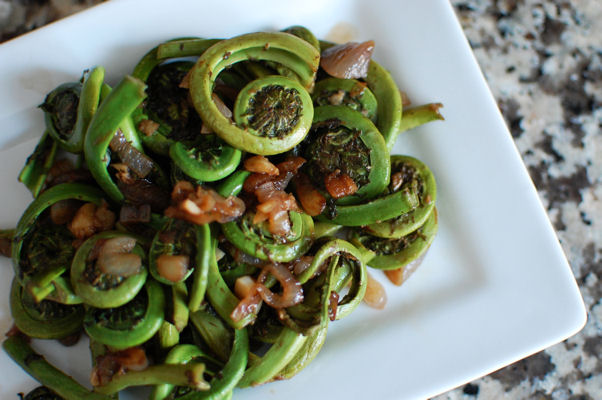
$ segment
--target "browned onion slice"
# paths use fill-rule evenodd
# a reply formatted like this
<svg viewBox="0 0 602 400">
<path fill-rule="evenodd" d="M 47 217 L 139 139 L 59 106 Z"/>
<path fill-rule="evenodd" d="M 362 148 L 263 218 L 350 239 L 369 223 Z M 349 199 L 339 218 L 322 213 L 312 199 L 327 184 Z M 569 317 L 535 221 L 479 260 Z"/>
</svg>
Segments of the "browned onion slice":
<svg viewBox="0 0 602 400">
<path fill-rule="evenodd" d="M 120 210 L 119 222 L 126 224 L 139 223 L 145 223 L 150 222 L 151 218 L 151 208 L 150 204 L 143 204 L 138 206 L 131 204 L 123 204 Z"/>
<path fill-rule="evenodd" d="M 121 161 L 125 164 L 140 178 L 144 178 L 153 170 L 153 161 L 147 156 L 132 146 L 131 143 L 125 137 L 121 131 L 117 131 L 113 137 L 109 145 L 112 151 L 118 154 Z"/>
<path fill-rule="evenodd" d="M 305 271 L 311 264 L 314 258 L 313 256 L 301 256 L 301 257 L 293 262 L 293 270 L 294 274 L 298 276 L 299 275 Z"/>
<path fill-rule="evenodd" d="M 57 225 L 62 225 L 66 224 L 72 220 L 78 208 L 78 205 L 76 201 L 71 199 L 66 199 L 57 202 L 53 204 L 50 208 L 50 217 L 53 223 Z"/>
<path fill-rule="evenodd" d="M 284 264 L 276 263 L 265 264 L 263 268 L 262 275 L 266 272 L 268 272 L 278 280 L 282 287 L 282 294 L 278 294 L 274 293 L 269 289 L 263 285 L 258 285 L 257 290 L 264 302 L 272 307 L 277 309 L 290 307 L 299 303 L 302 302 L 304 297 L 301 285 Z"/>
<path fill-rule="evenodd" d="M 374 48 L 374 41 L 370 40 L 362 43 L 350 42 L 330 47 L 322 52 L 320 66 L 330 75 L 337 78 L 348 79 L 358 79 L 367 77 L 368 68 Z"/>
<path fill-rule="evenodd" d="M 239 302 L 232 312 L 230 316 L 232 320 L 236 322 L 240 321 L 250 314 L 257 313 L 261 304 L 262 300 L 261 296 L 257 293 L 256 289 L 252 289 L 254 290 L 249 291 L 249 294 Z"/>
</svg>

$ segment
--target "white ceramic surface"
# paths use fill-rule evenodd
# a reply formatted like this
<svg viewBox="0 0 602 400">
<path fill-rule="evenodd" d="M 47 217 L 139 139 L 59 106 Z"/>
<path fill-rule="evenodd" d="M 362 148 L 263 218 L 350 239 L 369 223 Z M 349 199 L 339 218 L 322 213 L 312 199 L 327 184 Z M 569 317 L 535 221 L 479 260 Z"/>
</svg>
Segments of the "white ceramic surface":
<svg viewBox="0 0 602 400">
<path fill-rule="evenodd" d="M 380 399 L 419 399 L 435 395 L 497 369 L 573 335 L 583 326 L 586 316 L 581 296 L 551 225 L 449 3 L 445 0 L 401 1 L 332 1 L 306 0 L 302 2 L 262 1 L 244 2 L 152 1 L 114 0 L 0 45 L 0 182 L 2 203 L 0 227 L 13 227 L 32 197 L 15 178 L 43 129 L 42 113 L 36 108 L 47 92 L 62 82 L 79 79 L 82 69 L 99 64 L 106 67 L 111 84 L 128 72 L 148 49 L 162 40 L 180 36 L 228 37 L 261 29 L 280 29 L 293 24 L 307 25 L 321 38 L 338 22 L 355 27 L 357 40 L 373 39 L 376 43 L 375 59 L 389 69 L 397 82 L 415 104 L 435 101 L 444 103 L 445 122 L 436 122 L 402 135 L 393 152 L 413 155 L 425 161 L 434 171 L 438 184 L 439 233 L 422 266 L 402 288 L 395 288 L 373 272 L 387 287 L 389 301 L 385 311 L 375 311 L 363 305 L 349 317 L 331 325 L 325 346 L 314 362 L 293 379 L 235 392 L 235 399 L 304 399 L 313 398 Z M 87 382 L 90 363 L 84 339 L 74 348 L 36 341 L 35 347 L 49 353 L 48 358 L 80 381 Z M 10 399 L 36 385 L 1 352 L 0 399 Z M 7 299 L 12 272 L 9 260 L 1 259 L 0 276 L 0 332 L 5 332 L 12 326 Z"/>
</svg>

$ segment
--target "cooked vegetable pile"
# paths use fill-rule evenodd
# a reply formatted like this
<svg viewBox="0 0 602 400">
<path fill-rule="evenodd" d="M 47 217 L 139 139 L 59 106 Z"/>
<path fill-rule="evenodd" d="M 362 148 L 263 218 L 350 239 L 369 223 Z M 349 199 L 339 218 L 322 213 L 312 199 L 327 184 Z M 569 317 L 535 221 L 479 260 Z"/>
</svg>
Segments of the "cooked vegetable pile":
<svg viewBox="0 0 602 400">
<path fill-rule="evenodd" d="M 408 155 L 389 155 L 399 133 L 441 117 L 438 103 L 409 108 L 387 70 L 371 59 L 374 42 L 335 44 L 320 41 L 307 29 L 296 25 L 281 32 L 258 32 L 227 39 L 184 38 L 167 41 L 150 50 L 114 88 L 106 84 L 102 66 L 85 71 L 81 81 L 63 84 L 48 94 L 41 107 L 47 128 L 19 176 L 35 197 L 13 230 L 0 231 L 0 248 L 12 258 L 15 274 L 9 301 L 15 325 L 2 345 L 9 356 L 44 386 L 25 398 L 109 399 L 130 386 L 152 385 L 151 399 L 228 399 L 234 390 L 294 376 L 314 359 L 324 342 L 329 324 L 350 314 L 363 300 L 380 309 L 386 301 L 381 285 L 367 273 L 367 266 L 382 270 L 399 286 L 420 263 L 437 232 L 436 187 L 433 175 L 424 163 Z M 62 373 L 29 347 L 28 338 L 56 339 L 65 344 L 76 342 L 82 332 L 90 338 L 92 392 Z"/>
</svg>

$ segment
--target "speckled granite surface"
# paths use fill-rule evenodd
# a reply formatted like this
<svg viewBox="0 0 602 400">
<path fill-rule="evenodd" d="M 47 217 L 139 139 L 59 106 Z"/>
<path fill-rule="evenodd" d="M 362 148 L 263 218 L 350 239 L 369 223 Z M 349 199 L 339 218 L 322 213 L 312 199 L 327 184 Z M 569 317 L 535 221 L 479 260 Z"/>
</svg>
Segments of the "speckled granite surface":
<svg viewBox="0 0 602 400">
<path fill-rule="evenodd" d="M 588 324 L 579 334 L 542 352 L 437 398 L 437 400 L 452 399 L 602 399 L 602 305 L 600 300 L 602 292 L 602 110 L 602 2 L 598 0 L 563 1 L 559 0 L 454 0 L 457 14 L 518 147 L 561 242 L 582 292 L 588 312 Z"/>
<path fill-rule="evenodd" d="M 566 341 L 469 384 L 439 396 L 435 400 L 458 399 L 588 399 L 602 399 L 602 302 L 602 121 L 602 0 L 565 1 L 561 0 L 452 0 L 457 14 L 545 206 L 554 225 L 582 292 L 589 315 L 588 323 L 580 333 Z M 0 42 L 97 3 L 99 0 L 0 0 Z"/>
</svg>

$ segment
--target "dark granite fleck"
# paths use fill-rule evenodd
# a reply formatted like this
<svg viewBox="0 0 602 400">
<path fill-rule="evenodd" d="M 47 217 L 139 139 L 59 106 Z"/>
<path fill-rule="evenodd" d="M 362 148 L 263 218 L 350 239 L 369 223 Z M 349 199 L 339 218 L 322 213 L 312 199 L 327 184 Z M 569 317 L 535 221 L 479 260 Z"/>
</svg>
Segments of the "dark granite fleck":
<svg viewBox="0 0 602 400">
<path fill-rule="evenodd" d="M 491 377 L 500 381 L 503 385 L 506 391 L 508 391 L 523 381 L 528 380 L 531 384 L 536 379 L 542 379 L 549 373 L 555 369 L 555 365 L 551 362 L 551 357 L 544 352 L 540 352 L 528 358 L 515 363 L 510 366 L 491 374 Z"/>
<path fill-rule="evenodd" d="M 523 121 L 523 116 L 519 114 L 520 106 L 518 102 L 511 98 L 509 99 L 503 99 L 499 101 L 498 105 L 501 111 L 504 116 L 509 127 L 511 133 L 514 138 L 520 137 L 523 132 L 521 125 L 522 119 Z"/>
<path fill-rule="evenodd" d="M 573 367 L 577 369 L 581 365 L 582 361 L 582 357 L 577 357 L 573 362 Z"/>
<path fill-rule="evenodd" d="M 602 337 L 597 337 L 586 338 L 583 348 L 584 352 L 592 356 L 596 357 L 602 354 Z"/>
<path fill-rule="evenodd" d="M 552 222 L 556 231 L 565 231 L 567 227 L 565 223 L 564 222 L 562 208 L 558 208 L 556 216 Z"/>
<path fill-rule="evenodd" d="M 578 52 L 572 56 L 577 60 L 578 64 L 574 70 L 570 71 L 564 79 L 560 79 L 556 76 L 532 76 L 538 83 L 544 92 L 559 96 L 563 110 L 563 116 L 565 121 L 565 125 L 574 136 L 572 143 L 575 147 L 583 147 L 583 138 L 585 134 L 581 126 L 576 120 L 577 117 L 591 114 L 600 104 L 595 100 L 594 96 L 588 93 L 585 88 L 585 82 L 590 82 L 595 84 L 595 79 L 599 77 L 602 73 L 593 68 L 591 60 L 585 59 L 581 53 Z"/>
<path fill-rule="evenodd" d="M 572 395 L 572 396 L 567 399 L 569 400 L 595 400 L 594 398 L 587 394 L 580 394 L 576 395 Z"/>
<path fill-rule="evenodd" d="M 531 399 L 536 400 L 553 400 L 554 398 L 553 396 L 544 392 L 540 391 L 536 391 L 531 398 Z"/>
<path fill-rule="evenodd" d="M 464 386 L 462 390 L 464 394 L 474 396 L 478 395 L 479 391 L 479 386 L 474 384 L 469 383 Z"/>
<path fill-rule="evenodd" d="M 564 22 L 555 20 L 546 15 L 544 25 L 540 37 L 542 41 L 545 45 L 549 45 L 555 43 L 559 43 L 561 39 L 561 36 L 567 26 Z"/>
<path fill-rule="evenodd" d="M 473 11 L 474 9 L 472 6 L 466 3 L 459 3 L 455 5 L 456 8 L 460 13 L 465 12 Z"/>
<path fill-rule="evenodd" d="M 598 279 L 602 280 L 602 248 L 596 249 L 596 245 L 594 242 L 590 242 L 584 245 L 582 255 L 584 262 L 588 267 L 588 270 L 596 275 Z M 602 285 L 597 285 L 598 289 L 599 287 L 602 291 Z"/>
<path fill-rule="evenodd" d="M 555 162 L 559 162 L 564 161 L 564 157 L 554 148 L 553 143 L 553 136 L 544 131 L 543 133 L 543 139 L 535 144 L 535 147 L 539 148 L 549 155 L 552 156 Z"/>
<path fill-rule="evenodd" d="M 581 219 L 584 224 L 588 225 L 592 225 L 592 220 L 588 218 L 587 214 L 583 211 L 581 211 L 580 214 Z"/>
<path fill-rule="evenodd" d="M 543 160 L 537 166 L 533 165 L 528 168 L 532 179 L 539 190 L 545 191 L 549 203 L 548 210 L 567 202 L 572 202 L 579 205 L 582 201 L 582 196 L 581 191 L 591 185 L 587 173 L 587 169 L 583 166 L 577 164 L 575 173 L 568 176 L 553 177 L 549 175 L 548 170 L 549 163 Z"/>
</svg>

